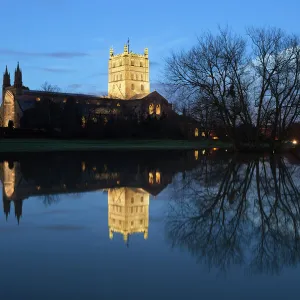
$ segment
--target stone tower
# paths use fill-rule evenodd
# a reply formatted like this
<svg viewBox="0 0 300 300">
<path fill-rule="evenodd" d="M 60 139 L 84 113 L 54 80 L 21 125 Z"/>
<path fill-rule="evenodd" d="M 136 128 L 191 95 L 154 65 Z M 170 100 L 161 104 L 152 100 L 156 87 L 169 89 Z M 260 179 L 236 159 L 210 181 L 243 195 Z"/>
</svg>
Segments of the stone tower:
<svg viewBox="0 0 300 300">
<path fill-rule="evenodd" d="M 19 61 L 17 67 L 15 70 L 14 84 L 14 88 L 18 89 L 17 90 L 17 91 L 22 89 L 23 84 L 22 81 L 22 72 L 19 66 Z"/>
<path fill-rule="evenodd" d="M 3 83 L 2 87 L 3 93 L 4 96 L 4 91 L 6 88 L 11 86 L 10 75 L 10 73 L 8 73 L 7 65 L 4 73 L 3 76 Z"/>
<path fill-rule="evenodd" d="M 144 54 L 136 54 L 129 50 L 129 43 L 124 46 L 124 52 L 115 56 L 112 47 L 110 50 L 110 54 L 108 66 L 108 96 L 112 98 L 117 98 L 127 100 L 136 95 L 141 94 L 150 94 L 149 69 L 148 49 L 146 47 L 144 50 Z"/>
</svg>

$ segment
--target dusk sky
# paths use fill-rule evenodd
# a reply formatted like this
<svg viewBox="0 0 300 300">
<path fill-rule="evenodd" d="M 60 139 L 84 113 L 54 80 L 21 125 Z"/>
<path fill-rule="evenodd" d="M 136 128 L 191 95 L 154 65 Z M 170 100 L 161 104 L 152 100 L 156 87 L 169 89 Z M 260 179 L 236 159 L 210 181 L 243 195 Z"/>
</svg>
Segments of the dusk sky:
<svg viewBox="0 0 300 300">
<path fill-rule="evenodd" d="M 52 84 L 57 85 L 64 91 L 95 94 L 107 92 L 107 66 L 110 46 L 114 47 L 115 53 L 123 52 L 123 47 L 129 36 L 130 40 L 130 48 L 133 52 L 142 53 L 145 47 L 149 48 L 151 90 L 155 89 L 161 77 L 164 61 L 169 54 L 171 50 L 186 49 L 195 44 L 197 35 L 204 31 L 216 31 L 219 25 L 225 27 L 227 25 L 237 33 L 244 33 L 247 26 L 277 26 L 291 33 L 300 33 L 299 20 L 300 0 L 261 0 L 243 1 L 239 0 L 191 1 L 166 1 L 162 0 L 142 1 L 131 0 L 127 1 L 71 0 L 16 0 L 12 2 L 2 0 L 1 5 L 1 14 L 0 25 L 2 29 L 2 38 L 0 48 L 0 71 L 4 70 L 7 63 L 13 81 L 14 70 L 19 60 L 23 73 L 23 84 L 31 89 L 39 89 L 42 83 L 46 81 Z"/>
</svg>

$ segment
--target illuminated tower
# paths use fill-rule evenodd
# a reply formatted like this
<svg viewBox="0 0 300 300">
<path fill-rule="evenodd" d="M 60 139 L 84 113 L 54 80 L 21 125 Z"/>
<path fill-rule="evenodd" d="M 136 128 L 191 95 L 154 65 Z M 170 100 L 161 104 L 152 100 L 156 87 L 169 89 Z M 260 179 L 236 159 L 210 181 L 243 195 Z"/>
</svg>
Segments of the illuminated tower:
<svg viewBox="0 0 300 300">
<path fill-rule="evenodd" d="M 144 239 L 148 239 L 149 215 L 149 194 L 142 189 L 126 188 L 117 188 L 113 189 L 108 189 L 108 218 L 109 236 L 111 240 L 113 237 L 113 233 L 117 232 L 122 234 L 125 242 L 127 241 L 130 234 L 137 233 L 144 233 Z"/>
<path fill-rule="evenodd" d="M 113 98 L 117 98 L 127 100 L 134 96 L 138 94 L 150 94 L 149 71 L 149 67 L 148 50 L 146 47 L 144 50 L 144 54 L 136 54 L 129 50 L 129 41 L 124 47 L 124 52 L 120 54 L 115 55 L 112 47 L 110 50 L 110 54 L 108 66 L 108 96 Z"/>
</svg>

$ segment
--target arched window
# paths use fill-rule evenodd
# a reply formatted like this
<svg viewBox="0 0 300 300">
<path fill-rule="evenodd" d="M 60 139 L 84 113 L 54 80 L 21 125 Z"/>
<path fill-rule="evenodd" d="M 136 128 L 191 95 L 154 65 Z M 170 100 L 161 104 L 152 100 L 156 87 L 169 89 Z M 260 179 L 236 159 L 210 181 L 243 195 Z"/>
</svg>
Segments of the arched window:
<svg viewBox="0 0 300 300">
<path fill-rule="evenodd" d="M 159 171 L 156 171 L 156 177 L 155 178 L 156 184 L 160 184 L 161 182 L 161 175 Z"/>
<path fill-rule="evenodd" d="M 160 115 L 161 113 L 161 108 L 160 104 L 157 104 L 156 107 L 156 115 Z"/>
<path fill-rule="evenodd" d="M 199 133 L 198 128 L 195 128 L 195 132 L 194 133 L 195 137 L 198 137 L 199 135 Z"/>
<path fill-rule="evenodd" d="M 154 113 L 154 105 L 151 103 L 149 106 L 149 113 L 150 115 Z"/>
<path fill-rule="evenodd" d="M 132 90 L 134 90 L 134 84 L 132 84 L 131 87 Z"/>
<path fill-rule="evenodd" d="M 141 91 L 144 91 L 144 85 L 142 83 L 141 87 Z"/>
<path fill-rule="evenodd" d="M 149 172 L 149 184 L 153 184 L 154 182 L 154 177 L 152 172 Z"/>
</svg>

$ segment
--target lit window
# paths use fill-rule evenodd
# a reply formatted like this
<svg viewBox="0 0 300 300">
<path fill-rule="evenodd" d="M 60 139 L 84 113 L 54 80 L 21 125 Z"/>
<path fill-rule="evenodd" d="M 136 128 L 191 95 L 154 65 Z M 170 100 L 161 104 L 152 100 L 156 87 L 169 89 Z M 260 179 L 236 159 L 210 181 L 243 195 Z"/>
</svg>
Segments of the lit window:
<svg viewBox="0 0 300 300">
<path fill-rule="evenodd" d="M 154 182 L 154 177 L 152 172 L 149 172 L 149 184 L 153 184 Z"/>
<path fill-rule="evenodd" d="M 117 107 L 120 107 L 120 103 L 117 103 Z"/>
<path fill-rule="evenodd" d="M 205 137 L 206 136 L 204 130 L 201 134 L 202 137 Z"/>
<path fill-rule="evenodd" d="M 160 104 L 157 104 L 156 107 L 156 115 L 160 115 L 161 113 L 161 108 Z"/>
<path fill-rule="evenodd" d="M 156 180 L 156 184 L 160 184 L 161 180 L 161 176 L 160 172 L 156 171 L 156 175 L 155 180 Z"/>
<path fill-rule="evenodd" d="M 198 155 L 199 157 L 198 150 L 195 150 L 194 155 L 195 156 L 195 160 L 198 160 Z"/>
<path fill-rule="evenodd" d="M 38 101 L 39 103 L 40 99 L 39 96 L 38 98 L 37 96 L 36 101 Z"/>
<path fill-rule="evenodd" d="M 154 105 L 151 103 L 149 106 L 149 114 L 153 114 L 154 112 Z"/>
<path fill-rule="evenodd" d="M 195 128 L 195 132 L 194 133 L 195 137 L 198 137 L 199 133 L 198 128 Z"/>
</svg>

